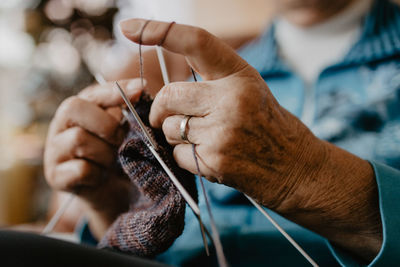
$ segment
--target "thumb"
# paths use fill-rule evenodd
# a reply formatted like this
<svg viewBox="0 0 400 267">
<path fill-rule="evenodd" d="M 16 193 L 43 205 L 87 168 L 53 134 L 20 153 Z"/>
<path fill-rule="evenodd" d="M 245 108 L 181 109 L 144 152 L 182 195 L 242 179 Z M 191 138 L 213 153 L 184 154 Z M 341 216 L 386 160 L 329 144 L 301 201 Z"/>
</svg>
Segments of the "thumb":
<svg viewBox="0 0 400 267">
<path fill-rule="evenodd" d="M 120 23 L 121 30 L 124 35 L 133 42 L 140 43 L 144 45 L 159 45 L 172 52 L 184 55 L 192 67 L 206 80 L 212 80 L 222 78 L 237 72 L 248 65 L 234 50 L 221 40 L 205 30 L 191 26 L 179 24 L 174 24 L 170 27 L 171 23 L 155 21 L 150 21 L 141 33 L 147 21 L 142 19 L 130 19 Z"/>
<path fill-rule="evenodd" d="M 97 84 L 90 86 L 79 93 L 78 97 L 85 100 L 96 104 L 101 107 L 106 108 L 120 105 L 124 103 L 124 102 L 118 90 L 115 86 L 115 82 L 109 82 L 104 84 Z M 132 79 L 130 80 L 125 80 L 119 81 L 119 83 L 126 93 L 128 97 L 131 101 L 137 101 L 139 98 L 143 90 L 140 79 Z M 143 84 L 146 85 L 146 82 Z"/>
</svg>

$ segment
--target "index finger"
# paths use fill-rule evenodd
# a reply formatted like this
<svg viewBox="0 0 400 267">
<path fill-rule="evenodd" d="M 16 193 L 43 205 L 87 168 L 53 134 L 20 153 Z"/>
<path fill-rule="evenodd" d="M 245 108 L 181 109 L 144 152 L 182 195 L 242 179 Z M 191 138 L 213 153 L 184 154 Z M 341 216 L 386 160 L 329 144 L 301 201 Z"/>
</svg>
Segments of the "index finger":
<svg viewBox="0 0 400 267">
<path fill-rule="evenodd" d="M 139 19 L 132 19 L 121 22 L 120 26 L 123 33 L 131 41 L 145 45 L 158 45 L 162 42 L 162 46 L 166 49 L 172 52 L 181 54 L 185 56 L 192 67 L 206 80 L 212 80 L 225 77 L 239 71 L 248 65 L 234 50 L 221 40 L 205 30 L 191 26 L 179 24 L 174 24 L 171 28 L 168 22 L 151 21 L 147 24 L 142 35 L 142 30 L 147 20 Z"/>
</svg>

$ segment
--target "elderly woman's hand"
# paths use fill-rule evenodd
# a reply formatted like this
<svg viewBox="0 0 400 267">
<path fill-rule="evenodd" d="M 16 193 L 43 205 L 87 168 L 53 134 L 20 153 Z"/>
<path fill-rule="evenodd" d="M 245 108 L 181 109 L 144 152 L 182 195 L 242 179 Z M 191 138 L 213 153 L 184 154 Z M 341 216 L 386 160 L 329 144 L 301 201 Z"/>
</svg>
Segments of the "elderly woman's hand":
<svg viewBox="0 0 400 267">
<path fill-rule="evenodd" d="M 322 144 L 301 122 L 286 110 L 282 108 L 272 95 L 267 85 L 258 72 L 244 61 L 228 46 L 204 30 L 182 25 L 173 25 L 165 39 L 163 46 L 170 51 L 184 54 L 190 65 L 206 80 L 198 83 L 186 82 L 172 83 L 164 87 L 157 95 L 151 109 L 150 122 L 155 127 L 162 127 L 168 142 L 175 145 L 174 156 L 180 166 L 194 173 L 197 172 L 190 145 L 180 137 L 180 124 L 184 115 L 192 116 L 189 121 L 187 135 L 190 142 L 195 144 L 202 174 L 212 180 L 234 187 L 256 199 L 268 207 L 279 207 L 288 195 L 292 194 L 311 172 L 318 172 L 321 167 L 321 160 L 326 156 Z M 165 34 L 169 24 L 152 21 L 147 25 L 142 37 L 142 44 L 158 44 Z M 137 43 L 144 22 L 140 19 L 122 23 L 123 34 Z"/>
<path fill-rule="evenodd" d="M 175 146 L 174 157 L 180 166 L 192 172 L 197 173 L 191 145 L 183 140 L 180 133 L 180 125 L 185 115 L 192 116 L 188 122 L 187 135 L 189 142 L 195 144 L 201 171 L 207 178 L 233 187 L 251 196 L 266 206 L 274 209 L 289 218 L 325 236 L 334 242 L 368 259 L 376 255 L 380 247 L 382 231 L 379 214 L 377 189 L 372 169 L 368 162 L 317 138 L 294 116 L 281 106 L 272 95 L 267 85 L 259 73 L 242 59 L 228 46 L 205 30 L 189 26 L 152 21 L 143 29 L 145 20 L 133 19 L 121 23 L 122 30 L 126 37 L 135 42 L 147 45 L 161 45 L 167 50 L 184 55 L 195 71 L 200 74 L 204 81 L 196 83 L 192 82 L 173 83 L 164 87 L 155 98 L 150 115 L 150 122 L 155 127 L 162 127 L 168 141 Z"/>
<path fill-rule="evenodd" d="M 123 103 L 118 91 L 110 84 L 105 85 L 95 85 L 85 89 L 79 95 L 68 98 L 59 107 L 50 125 L 44 157 L 44 164 L 45 176 L 49 184 L 53 189 L 75 193 L 87 204 L 91 229 L 99 239 L 108 227 L 120 213 L 128 209 L 129 199 L 132 189 L 130 182 L 115 166 L 118 147 L 122 142 L 125 134 L 120 124 L 122 117 L 121 109 L 117 106 Z M 136 79 L 129 81 L 121 81 L 121 85 L 126 88 L 132 101 L 137 100 L 141 92 L 140 80 Z"/>
</svg>

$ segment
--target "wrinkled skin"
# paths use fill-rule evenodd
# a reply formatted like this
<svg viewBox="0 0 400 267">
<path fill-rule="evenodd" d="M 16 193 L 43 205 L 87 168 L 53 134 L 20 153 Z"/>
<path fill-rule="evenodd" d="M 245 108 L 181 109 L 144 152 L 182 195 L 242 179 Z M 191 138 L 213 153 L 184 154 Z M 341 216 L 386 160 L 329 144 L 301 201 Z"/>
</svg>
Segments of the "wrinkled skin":
<svg viewBox="0 0 400 267">
<path fill-rule="evenodd" d="M 198 28 L 176 24 L 168 31 L 169 23 L 151 21 L 146 27 L 141 40 L 144 45 L 158 45 L 167 33 L 163 47 L 172 52 L 182 54 L 197 73 L 203 78 L 204 82 L 176 82 L 163 87 L 154 100 L 149 118 L 153 127 L 162 128 L 168 142 L 175 146 L 174 155 L 176 162 L 183 168 L 196 174 L 196 167 L 192 154 L 191 146 L 181 139 L 179 131 L 180 124 L 184 114 L 192 116 L 188 124 L 188 140 L 195 144 L 202 173 L 209 179 L 235 188 L 249 195 L 264 205 L 305 226 L 325 236 L 332 241 L 366 259 L 371 259 L 379 250 L 381 242 L 381 228 L 378 205 L 376 184 L 372 169 L 368 162 L 317 138 L 300 121 L 277 102 L 259 73 L 242 59 L 227 45 L 206 31 Z M 121 23 L 122 30 L 126 37 L 134 42 L 138 42 L 145 20 L 133 19 Z"/>
<path fill-rule="evenodd" d="M 210 180 L 231 186 L 247 194 L 266 206 L 273 209 L 288 218 L 324 236 L 333 242 L 367 260 L 373 258 L 381 246 L 382 232 L 379 214 L 377 189 L 372 169 L 368 162 L 317 138 L 294 116 L 279 105 L 258 73 L 224 43 L 202 29 L 177 24 L 172 27 L 163 45 L 165 49 L 184 56 L 186 60 L 203 79 L 203 83 L 179 82 L 163 87 L 154 100 L 150 115 L 151 125 L 162 129 L 169 143 L 174 145 L 174 158 L 181 167 L 195 173 L 196 169 L 190 145 L 183 142 L 179 134 L 179 126 L 184 114 L 193 116 L 189 121 L 188 139 L 195 144 L 202 173 Z M 55 189 L 77 193 L 87 204 L 90 216 L 90 228 L 100 239 L 114 219 L 127 208 L 128 199 L 132 196 L 126 180 L 121 174 L 115 172 L 111 163 L 115 160 L 117 148 L 122 142 L 124 132 L 119 123 L 122 116 L 119 106 L 123 101 L 109 83 L 107 87 L 97 86 L 90 87 L 77 96 L 66 100 L 60 107 L 51 124 L 45 152 L 45 171 L 48 182 Z M 164 37 L 169 24 L 152 21 L 146 28 L 142 40 L 144 45 L 157 45 Z M 144 20 L 129 20 L 121 24 L 124 36 L 138 43 Z M 136 101 L 142 88 L 137 84 L 130 92 L 131 100 Z"/>
</svg>

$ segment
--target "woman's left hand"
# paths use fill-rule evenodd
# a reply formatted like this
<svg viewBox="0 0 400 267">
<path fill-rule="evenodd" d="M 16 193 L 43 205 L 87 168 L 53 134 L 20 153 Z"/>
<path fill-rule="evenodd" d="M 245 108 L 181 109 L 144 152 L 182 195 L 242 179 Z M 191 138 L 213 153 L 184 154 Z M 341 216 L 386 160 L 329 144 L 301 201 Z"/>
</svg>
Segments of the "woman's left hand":
<svg viewBox="0 0 400 267">
<path fill-rule="evenodd" d="M 174 24 L 168 32 L 169 23 L 151 21 L 144 29 L 141 42 L 146 45 L 158 44 L 165 36 L 163 47 L 173 52 L 183 54 L 191 66 L 200 74 L 204 81 L 200 82 L 178 82 L 167 85 L 156 96 L 150 114 L 150 122 L 155 127 L 162 127 L 168 142 L 174 146 L 174 157 L 179 165 L 193 173 L 197 173 L 191 145 L 181 138 L 180 125 L 185 115 L 190 115 L 187 132 L 189 142 L 195 144 L 201 171 L 208 179 L 234 187 L 253 197 L 268 207 L 279 207 L 286 196 L 292 192 L 303 179 L 309 171 L 318 171 L 320 161 L 316 160 L 324 157 L 324 150 L 320 149 L 320 141 L 295 117 L 279 105 L 271 93 L 267 85 L 258 72 L 237 55 L 228 45 L 204 30 L 184 25 Z M 136 19 L 121 23 L 123 33 L 130 39 L 138 43 L 145 20 Z M 309 161 L 313 161 L 313 170 L 308 167 Z"/>
<path fill-rule="evenodd" d="M 377 187 L 372 168 L 369 163 L 333 145 L 316 138 L 296 117 L 279 105 L 260 74 L 242 59 L 227 45 L 206 31 L 198 28 L 176 24 L 169 29 L 169 23 L 151 21 L 144 30 L 141 42 L 146 45 L 158 45 L 165 39 L 162 45 L 166 49 L 183 55 L 196 72 L 200 74 L 204 81 L 196 83 L 192 82 L 172 83 L 163 87 L 154 100 L 150 115 L 150 121 L 153 126 L 162 128 L 169 143 L 175 145 L 174 156 L 178 164 L 193 173 L 198 173 L 192 153 L 192 145 L 182 140 L 180 133 L 180 125 L 185 115 L 192 116 L 188 122 L 187 135 L 189 142 L 195 144 L 201 171 L 208 179 L 233 187 L 254 198 L 264 205 L 284 215 L 288 218 L 326 237 L 338 245 L 349 250 L 370 261 L 379 251 L 382 241 L 382 229 L 379 212 Z M 135 42 L 139 42 L 145 20 L 134 19 L 122 23 L 123 34 Z"/>
</svg>

